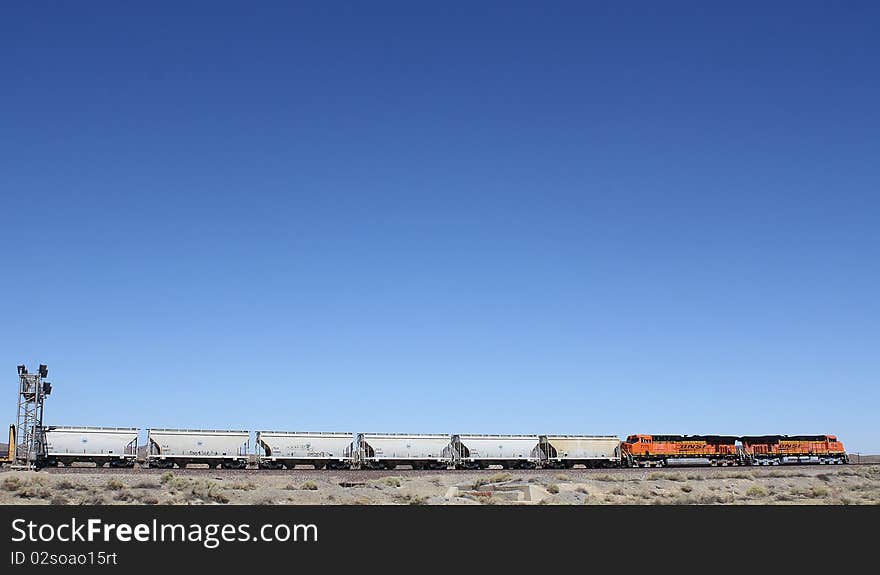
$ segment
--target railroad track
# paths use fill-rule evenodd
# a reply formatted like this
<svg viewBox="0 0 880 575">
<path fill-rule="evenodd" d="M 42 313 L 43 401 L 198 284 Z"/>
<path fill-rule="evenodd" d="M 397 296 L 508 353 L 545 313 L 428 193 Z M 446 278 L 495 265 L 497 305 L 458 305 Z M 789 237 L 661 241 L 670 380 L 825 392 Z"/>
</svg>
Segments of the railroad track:
<svg viewBox="0 0 880 575">
<path fill-rule="evenodd" d="M 807 464 L 792 464 L 781 466 L 734 466 L 724 467 L 702 466 L 676 466 L 661 468 L 597 468 L 509 470 L 494 468 L 483 470 L 417 470 L 402 468 L 391 470 L 319 470 L 308 468 L 300 468 L 292 470 L 240 469 L 213 469 L 189 467 L 184 469 L 130 468 L 101 468 L 81 466 L 42 468 L 41 473 L 64 475 L 91 474 L 102 474 L 128 476 L 158 476 L 170 472 L 178 476 L 251 477 L 281 476 L 303 478 L 339 478 L 343 480 L 371 479 L 392 476 L 407 477 L 431 476 L 447 474 L 466 475 L 490 475 L 507 472 L 514 477 L 553 477 L 561 474 L 574 479 L 587 479 L 621 475 L 647 479 L 652 474 L 683 473 L 697 473 L 714 476 L 732 476 L 753 472 L 771 472 L 813 470 L 820 471 L 879 465 L 875 463 L 851 463 L 846 466 Z"/>
</svg>

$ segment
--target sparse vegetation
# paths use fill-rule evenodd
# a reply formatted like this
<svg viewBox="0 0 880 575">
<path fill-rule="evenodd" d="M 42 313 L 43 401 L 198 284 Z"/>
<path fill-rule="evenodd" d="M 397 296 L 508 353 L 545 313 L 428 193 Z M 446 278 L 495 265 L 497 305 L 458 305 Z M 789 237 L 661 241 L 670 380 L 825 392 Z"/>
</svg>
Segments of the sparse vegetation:
<svg viewBox="0 0 880 575">
<path fill-rule="evenodd" d="M 0 504 L 172 504 L 206 504 L 229 503 L 262 504 L 299 504 L 320 502 L 326 504 L 429 504 L 441 500 L 454 504 L 473 503 L 506 505 L 516 503 L 537 504 L 527 486 L 540 486 L 548 504 L 570 504 L 574 503 L 638 505 L 654 504 L 705 505 L 746 503 L 757 504 L 880 504 L 880 465 L 831 468 L 825 467 L 733 468 L 641 469 L 608 471 L 550 470 L 534 473 L 500 470 L 482 474 L 470 472 L 442 474 L 431 473 L 384 477 L 380 474 L 307 474 L 295 482 L 281 474 L 238 475 L 209 471 L 203 473 L 167 471 L 130 475 L 109 470 L 66 472 L 0 472 Z"/>
<path fill-rule="evenodd" d="M 827 497 L 830 492 L 826 487 L 820 486 L 815 486 L 811 488 L 810 492 L 813 497 Z"/>
<path fill-rule="evenodd" d="M 762 486 L 757 485 L 753 485 L 747 489 L 746 494 L 749 497 L 762 497 L 766 496 L 767 492 Z"/>
<path fill-rule="evenodd" d="M 3 479 L 2 488 L 7 491 L 17 491 L 20 487 L 22 483 L 19 477 L 14 476 L 10 476 Z"/>
</svg>

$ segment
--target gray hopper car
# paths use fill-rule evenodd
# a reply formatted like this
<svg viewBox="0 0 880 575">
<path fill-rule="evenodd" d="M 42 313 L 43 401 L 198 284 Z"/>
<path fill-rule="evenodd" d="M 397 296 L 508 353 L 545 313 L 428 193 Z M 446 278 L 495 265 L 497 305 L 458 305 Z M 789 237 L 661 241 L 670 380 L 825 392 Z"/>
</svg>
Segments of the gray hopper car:
<svg viewBox="0 0 880 575">
<path fill-rule="evenodd" d="M 137 455 L 138 428 L 98 427 L 74 427 L 52 426 L 43 429 L 46 443 L 46 458 L 43 465 L 49 466 L 70 465 L 77 463 L 94 463 L 98 468 L 107 465 L 114 467 L 134 467 Z"/>
<path fill-rule="evenodd" d="M 351 468 L 354 462 L 354 445 L 352 433 L 329 432 L 304 432 L 256 431 L 256 443 L 263 451 L 259 461 L 260 469 L 292 469 L 299 465 L 311 465 L 318 469 L 342 469 Z"/>
<path fill-rule="evenodd" d="M 171 468 L 176 465 L 180 468 L 184 468 L 189 464 L 206 464 L 209 468 L 244 469 L 248 462 L 249 431 L 234 430 L 148 429 L 149 451 L 146 458 L 148 467 Z"/>
</svg>

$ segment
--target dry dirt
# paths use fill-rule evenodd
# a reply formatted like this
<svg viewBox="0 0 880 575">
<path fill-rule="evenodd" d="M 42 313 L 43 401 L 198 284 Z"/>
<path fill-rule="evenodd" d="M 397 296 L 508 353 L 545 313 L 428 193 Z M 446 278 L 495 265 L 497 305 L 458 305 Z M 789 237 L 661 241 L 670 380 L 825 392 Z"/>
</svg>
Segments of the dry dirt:
<svg viewBox="0 0 880 575">
<path fill-rule="evenodd" d="M 0 475 L 0 504 L 261 504 L 272 505 L 299 504 L 440 504 L 586 504 L 590 505 L 619 504 L 880 504 L 880 465 L 808 466 L 773 468 L 687 468 L 656 470 L 631 469 L 551 471 L 512 471 L 492 470 L 481 472 L 447 471 L 320 471 L 301 469 L 290 471 L 224 471 L 197 469 L 166 471 L 138 469 L 122 470 L 83 468 L 45 470 L 40 472 L 3 471 Z"/>
</svg>

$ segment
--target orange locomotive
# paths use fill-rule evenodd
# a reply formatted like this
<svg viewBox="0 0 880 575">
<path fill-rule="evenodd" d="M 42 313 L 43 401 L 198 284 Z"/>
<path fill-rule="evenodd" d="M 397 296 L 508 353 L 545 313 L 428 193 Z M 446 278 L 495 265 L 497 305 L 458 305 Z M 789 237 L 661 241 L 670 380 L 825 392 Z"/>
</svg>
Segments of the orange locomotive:
<svg viewBox="0 0 880 575">
<path fill-rule="evenodd" d="M 708 459 L 711 465 L 738 465 L 743 463 L 742 453 L 735 444 L 739 438 L 735 436 L 695 435 L 690 436 L 676 435 L 638 435 L 630 435 L 622 445 L 622 454 L 624 465 L 643 467 L 656 466 L 660 467 L 668 465 L 671 460 Z"/>
<path fill-rule="evenodd" d="M 794 436 L 773 435 L 769 436 L 745 436 L 740 438 L 742 445 L 746 462 L 751 465 L 778 465 L 784 463 L 803 463 L 810 462 L 824 464 L 843 464 L 848 462 L 848 457 L 842 443 L 834 435 L 798 435 Z"/>
</svg>

